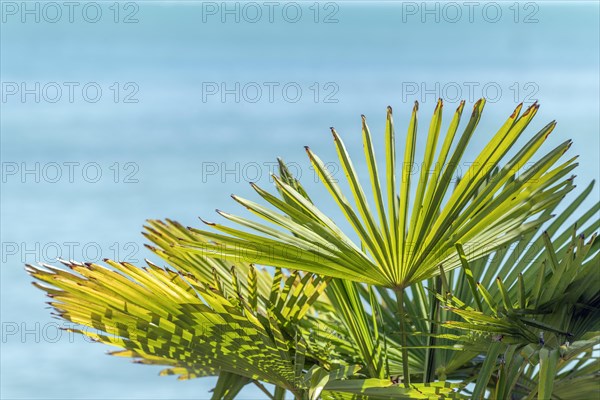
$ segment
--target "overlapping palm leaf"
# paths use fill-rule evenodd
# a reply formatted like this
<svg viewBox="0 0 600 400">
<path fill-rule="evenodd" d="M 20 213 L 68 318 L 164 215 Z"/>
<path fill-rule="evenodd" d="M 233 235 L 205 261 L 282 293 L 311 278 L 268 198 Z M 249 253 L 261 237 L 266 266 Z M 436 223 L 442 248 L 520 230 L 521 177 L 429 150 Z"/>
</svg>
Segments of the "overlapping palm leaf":
<svg viewBox="0 0 600 400">
<path fill-rule="evenodd" d="M 512 394 L 524 397 L 550 396 L 553 384 L 556 390 L 565 390 L 570 379 L 582 382 L 577 393 L 584 398 L 598 392 L 600 384 L 597 368 L 591 367 L 596 360 L 592 350 L 600 344 L 600 244 L 595 235 L 600 225 L 600 203 L 596 203 L 569 225 L 565 224 L 593 190 L 593 182 L 576 198 L 538 235 L 531 234 L 490 256 L 465 264 L 458 279 L 450 275 L 443 277 L 446 283 L 436 296 L 443 307 L 437 320 L 443 327 L 462 330 L 465 334 L 454 336 L 445 328 L 439 334 L 439 344 L 463 343 L 460 347 L 468 352 L 437 349 L 434 367 L 442 377 L 469 379 L 468 367 L 463 356 L 486 354 L 484 359 L 473 359 L 471 370 L 478 370 L 473 398 L 480 398 L 486 388 L 493 388 L 488 395 L 495 399 L 509 398 Z M 487 375 L 480 373 L 487 359 Z M 545 363 L 553 367 L 540 369 L 538 365 Z M 497 363 L 495 358 L 502 354 L 503 363 Z M 580 364 L 577 369 L 573 365 L 574 358 Z M 465 251 L 458 245 L 459 252 Z"/>
<path fill-rule="evenodd" d="M 359 335 L 352 335 L 347 328 L 353 322 L 336 311 L 345 298 L 330 300 L 333 295 L 323 296 L 329 279 L 308 273 L 290 272 L 276 269 L 273 277 L 264 269 L 241 263 L 230 265 L 222 261 L 181 252 L 175 244 L 188 231 L 175 221 L 148 221 L 145 235 L 159 247 L 147 246 L 177 269 L 177 273 L 148 262 L 148 268 L 141 269 L 129 264 L 106 260 L 109 268 L 97 264 L 63 263 L 69 270 L 47 265 L 27 267 L 29 273 L 39 281 L 33 283 L 47 293 L 58 316 L 80 326 L 72 330 L 100 342 L 123 348 L 112 355 L 134 358 L 138 363 L 169 366 L 161 375 L 179 375 L 181 380 L 210 375 L 220 375 L 213 393 L 213 399 L 229 399 L 234 397 L 244 385 L 253 382 L 264 389 L 260 381 L 316 399 L 319 393 L 333 395 L 337 393 L 374 398 L 420 398 L 459 397 L 454 386 L 441 383 L 433 385 L 414 384 L 409 388 L 401 388 L 388 379 L 388 371 L 379 370 L 378 379 L 373 379 L 369 366 L 372 356 L 356 350 L 357 340 L 366 340 L 374 329 L 365 325 Z M 390 349 L 379 353 L 379 360 L 388 359 L 398 370 L 399 354 L 396 342 L 388 338 Z M 339 281 L 349 287 L 356 287 L 355 283 Z M 355 299 L 354 308 L 360 305 L 359 299 Z M 294 178 L 287 175 L 288 182 L 294 182 Z M 287 171 L 282 163 L 282 174 Z M 339 379 L 345 382 L 340 388 Z"/>
<path fill-rule="evenodd" d="M 397 395 L 401 393 L 419 397 L 423 395 L 414 387 L 406 391 L 396 391 L 396 385 L 390 386 L 390 380 L 384 377 L 400 375 L 401 361 L 398 339 L 393 323 L 388 319 L 390 310 L 386 304 L 381 314 L 373 313 L 374 307 L 379 307 L 377 299 L 372 289 L 370 300 L 371 311 L 367 311 L 363 303 L 363 286 L 350 281 L 335 279 L 326 288 L 325 295 L 311 301 L 313 311 L 306 314 L 304 319 L 296 321 L 298 326 L 306 335 L 307 356 L 318 360 L 321 365 L 331 369 L 333 362 L 360 366 L 360 375 L 385 381 L 382 387 Z M 210 280 L 214 274 L 211 270 L 217 262 L 222 267 L 222 260 L 215 260 L 193 253 L 187 253 L 176 245 L 189 232 L 175 221 L 149 221 L 144 235 L 160 247 L 147 246 L 171 264 L 187 271 L 191 271 Z M 279 159 L 280 178 L 298 190 L 307 200 L 311 201 L 301 185 L 288 170 L 283 162 Z M 291 207 L 296 207 L 295 203 L 280 191 L 282 201 L 288 202 Z M 423 360 L 417 357 L 410 360 L 411 365 L 416 367 L 422 364 Z M 454 392 L 442 386 L 434 390 L 442 391 L 449 395 Z M 375 388 L 375 381 L 369 381 L 369 388 Z M 387 319 L 378 322 L 382 315 Z M 278 270 L 276 276 L 284 272 Z M 386 335 L 386 324 L 389 331 Z"/>
<path fill-rule="evenodd" d="M 36 266 L 28 265 L 28 272 L 39 281 L 33 283 L 48 293 L 52 300 L 50 304 L 60 317 L 79 326 L 71 330 L 99 342 L 123 348 L 112 355 L 134 358 L 138 363 L 170 366 L 160 375 L 179 375 L 181 380 L 210 375 L 219 375 L 213 398 L 233 398 L 245 384 L 257 380 L 297 393 L 321 393 L 378 394 L 374 398 L 457 398 L 455 387 L 441 383 L 430 385 L 415 384 L 410 389 L 400 388 L 388 379 L 364 379 L 362 373 L 351 379 L 362 367 L 344 367 L 344 359 L 352 360 L 353 346 L 342 338 L 336 341 L 318 331 L 317 339 L 310 337 L 310 330 L 318 329 L 317 319 L 306 317 L 325 288 L 327 280 L 308 274 L 303 275 L 297 272 L 285 277 L 283 271 L 277 270 L 267 299 L 258 292 L 255 269 L 251 266 L 243 288 L 234 269 L 230 274 L 230 293 L 225 293 L 225 285 L 215 272 L 201 280 L 186 272 L 176 272 L 148 263 L 148 268 L 141 269 L 129 264 L 106 260 L 109 268 L 97 264 L 63 263 L 69 270 L 48 265 Z M 320 367 L 327 379 L 311 380 L 319 363 L 327 367 Z M 336 351 L 321 354 L 313 344 L 336 347 Z M 325 311 L 333 306 L 322 300 L 318 309 Z M 168 246 L 163 254 L 165 258 L 172 247 Z M 349 383 L 339 385 L 338 380 Z"/>
</svg>

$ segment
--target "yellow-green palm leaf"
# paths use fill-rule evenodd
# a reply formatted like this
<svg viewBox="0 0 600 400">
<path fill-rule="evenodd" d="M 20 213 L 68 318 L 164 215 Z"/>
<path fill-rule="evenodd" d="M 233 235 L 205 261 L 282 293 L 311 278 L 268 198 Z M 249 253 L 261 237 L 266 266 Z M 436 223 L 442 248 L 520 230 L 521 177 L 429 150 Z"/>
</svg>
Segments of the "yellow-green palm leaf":
<svg viewBox="0 0 600 400">
<path fill-rule="evenodd" d="M 567 140 L 535 162 L 530 161 L 556 125 L 552 121 L 532 137 L 523 148 L 501 165 L 502 161 L 536 114 L 539 105 L 535 104 L 522 113 L 520 104 L 471 164 L 453 191 L 451 183 L 481 116 L 485 100 L 475 103 L 470 119 L 458 134 L 464 103 L 459 106 L 451 121 L 445 137 L 441 137 L 442 101 L 438 102 L 429 126 L 426 147 L 417 180 L 413 175 L 417 134 L 417 104 L 414 108 L 406 137 L 404 162 L 396 162 L 396 136 L 391 107 L 388 109 L 385 133 L 386 168 L 383 174 L 379 172 L 369 129 L 363 116 L 362 134 L 373 199 L 369 200 L 340 135 L 331 129 L 341 165 L 350 187 L 350 199 L 346 196 L 321 159 L 307 147 L 306 151 L 315 170 L 357 234 L 361 243 L 355 243 L 313 203 L 299 186 L 287 183 L 283 177 L 273 177 L 286 202 L 253 184 L 254 189 L 272 208 L 235 196 L 235 200 L 270 224 L 261 224 L 248 219 L 221 212 L 222 217 L 251 230 L 243 230 L 216 223 L 208 224 L 221 233 L 191 228 L 179 244 L 181 252 L 234 261 L 244 260 L 256 263 L 300 270 L 393 288 L 404 288 L 437 274 L 441 265 L 446 271 L 461 265 L 453 245 L 458 242 L 469 248 L 469 255 L 484 255 L 537 227 L 550 217 L 540 213 L 559 201 L 574 185 L 565 175 L 575 167 L 574 158 L 554 166 L 571 144 Z M 415 195 L 411 197 L 411 187 L 416 187 Z"/>
<path fill-rule="evenodd" d="M 326 286 L 326 281 L 309 273 L 301 277 L 298 273 L 289 277 L 281 287 L 282 274 L 276 276 L 270 297 L 265 299 L 262 294 L 254 292 L 257 286 L 250 284 L 248 290 L 242 291 L 233 272 L 234 290 L 227 292 L 220 281 L 202 282 L 192 275 L 179 273 L 148 263 L 148 268 L 141 269 L 127 263 L 106 260 L 112 269 L 96 264 L 63 263 L 71 270 L 65 270 L 49 265 L 39 267 L 28 265 L 28 272 L 43 284 L 33 282 L 53 299 L 50 304 L 62 318 L 81 327 L 72 330 L 100 342 L 123 348 L 112 354 L 136 358 L 139 363 L 171 366 L 161 374 L 168 375 L 177 374 L 182 379 L 218 374 L 222 372 L 231 373 L 250 379 L 257 379 L 293 391 L 302 390 L 297 381 L 304 367 L 304 361 L 297 370 L 294 354 L 301 336 L 290 336 L 295 330 L 286 328 L 300 319 Z M 306 293 L 315 293 L 315 296 L 302 296 Z M 255 296 L 261 301 L 251 301 Z"/>
</svg>

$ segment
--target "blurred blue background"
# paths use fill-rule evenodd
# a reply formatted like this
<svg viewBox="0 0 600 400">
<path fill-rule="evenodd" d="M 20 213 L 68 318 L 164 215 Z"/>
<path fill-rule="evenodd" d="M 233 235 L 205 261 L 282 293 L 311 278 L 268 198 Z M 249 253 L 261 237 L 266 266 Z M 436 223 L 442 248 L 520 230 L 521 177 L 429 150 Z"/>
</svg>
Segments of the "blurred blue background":
<svg viewBox="0 0 600 400">
<path fill-rule="evenodd" d="M 269 173 L 276 156 L 284 157 L 309 189 L 322 194 L 302 148 L 309 144 L 325 161 L 336 161 L 328 127 L 335 126 L 357 157 L 361 157 L 360 114 L 365 114 L 380 145 L 387 105 L 393 105 L 401 144 L 413 101 L 420 101 L 421 121 L 428 121 L 438 96 L 445 98 L 446 120 L 463 97 L 469 110 L 476 99 L 486 95 L 489 103 L 465 159 L 471 160 L 519 102 L 541 101 L 541 109 L 528 131 L 529 135 L 555 118 L 559 124 L 542 149 L 549 150 L 568 138 L 575 140 L 569 155 L 580 155 L 577 191 L 599 176 L 599 7 L 597 2 L 476 3 L 471 9 L 463 3 L 392 2 L 371 4 L 344 2 L 250 3 L 113 1 L 107 2 L 76 2 L 72 9 L 60 3 L 2 2 L 1 51 L 2 108 L 1 113 L 2 188 L 1 193 L 1 398 L 6 399 L 134 399 L 209 398 L 215 379 L 208 378 L 183 382 L 156 375 L 160 368 L 136 365 L 104 354 L 110 348 L 56 330 L 69 324 L 51 318 L 42 293 L 31 286 L 22 264 L 42 261 L 54 263 L 57 256 L 91 262 L 106 257 L 142 262 L 145 257 L 160 263 L 144 246 L 140 230 L 146 218 L 174 218 L 187 225 L 199 225 L 198 216 L 214 218 L 214 208 L 242 212 L 228 196 L 231 192 L 256 198 L 246 183 L 252 180 L 269 187 Z M 262 393 L 249 387 L 240 398 L 263 398 Z M 587 205 L 600 198 L 595 189 Z M 336 215 L 329 202 L 321 207 Z"/>
</svg>

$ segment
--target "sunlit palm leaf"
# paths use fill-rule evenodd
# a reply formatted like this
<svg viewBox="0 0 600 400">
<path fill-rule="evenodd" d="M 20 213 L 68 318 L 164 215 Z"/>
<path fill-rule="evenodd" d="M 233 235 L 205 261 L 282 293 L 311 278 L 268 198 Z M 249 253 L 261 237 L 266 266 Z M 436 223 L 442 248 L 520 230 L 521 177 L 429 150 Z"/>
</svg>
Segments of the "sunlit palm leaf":
<svg viewBox="0 0 600 400">
<path fill-rule="evenodd" d="M 350 186 L 353 202 L 344 195 L 343 191 L 319 157 L 307 148 L 309 158 L 322 181 L 354 229 L 364 247 L 364 251 L 339 229 L 335 222 L 322 213 L 299 186 L 286 183 L 282 178 L 274 177 L 275 184 L 286 200 L 280 200 L 253 184 L 257 193 L 277 210 L 270 209 L 251 201 L 234 196 L 235 200 L 255 214 L 277 226 L 273 227 L 223 213 L 226 218 L 256 232 L 252 233 L 218 224 L 210 223 L 219 233 L 204 230 L 190 229 L 180 242 L 180 252 L 230 260 L 240 260 L 306 271 L 394 288 L 403 288 L 439 273 L 439 264 L 448 270 L 461 265 L 453 245 L 457 242 L 469 247 L 469 254 L 486 254 L 533 229 L 549 218 L 543 211 L 558 202 L 574 185 L 564 176 L 575 166 L 573 158 L 553 169 L 554 165 L 571 144 L 568 140 L 548 153 L 526 170 L 524 168 L 554 128 L 554 123 L 549 124 L 532 137 L 528 143 L 501 167 L 501 162 L 537 112 L 538 105 L 531 106 L 521 115 L 519 106 L 475 160 L 454 191 L 448 192 L 468 143 L 479 121 L 484 103 L 481 99 L 475 104 L 472 115 L 462 134 L 455 140 L 463 105 L 457 110 L 439 153 L 437 163 L 433 163 L 442 117 L 442 102 L 437 103 L 427 137 L 427 145 L 414 199 L 409 196 L 416 139 L 417 109 L 415 105 L 407 137 L 406 158 L 399 169 L 395 161 L 395 136 L 392 115 L 389 108 L 386 131 L 386 186 L 381 185 L 369 129 L 363 117 L 363 136 L 376 212 L 373 212 L 365 191 L 357 176 L 356 169 L 338 133 L 332 130 L 341 165 Z M 396 175 L 401 176 L 400 191 L 397 193 Z M 386 205 L 384 189 L 388 192 Z"/>
<path fill-rule="evenodd" d="M 100 342 L 124 348 L 114 355 L 133 357 L 143 364 L 170 365 L 170 369 L 163 371 L 164 375 L 179 374 L 183 379 L 216 374 L 223 371 L 274 384 L 292 391 L 299 390 L 293 356 L 296 342 L 287 329 L 305 310 L 305 306 L 317 297 L 304 295 L 313 291 L 322 291 L 326 282 L 309 274 L 301 277 L 296 274 L 288 278 L 281 288 L 277 282 L 272 298 L 260 301 L 268 307 L 252 308 L 247 298 L 236 289 L 227 297 L 215 282 L 203 282 L 190 275 L 185 275 L 157 267 L 150 263 L 148 268 L 140 269 L 126 263 L 119 263 L 107 260 L 112 269 L 95 264 L 64 263 L 71 271 L 64 270 L 48 265 L 42 267 L 28 266 L 29 273 L 45 284 L 33 283 L 47 292 L 52 299 L 50 303 L 61 317 L 82 327 L 73 330 Z"/>
</svg>

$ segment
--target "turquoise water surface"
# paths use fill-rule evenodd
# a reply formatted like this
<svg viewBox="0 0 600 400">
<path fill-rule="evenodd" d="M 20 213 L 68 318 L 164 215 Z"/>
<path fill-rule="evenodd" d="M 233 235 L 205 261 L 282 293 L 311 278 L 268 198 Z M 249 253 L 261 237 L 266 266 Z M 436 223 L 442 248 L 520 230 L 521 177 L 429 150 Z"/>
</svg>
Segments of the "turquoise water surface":
<svg viewBox="0 0 600 400">
<path fill-rule="evenodd" d="M 547 151 L 570 137 L 575 141 L 568 154 L 581 156 L 576 180 L 580 189 L 599 176 L 599 3 L 524 2 L 478 3 L 472 10 L 463 3 L 386 2 L 371 4 L 348 2 L 243 3 L 199 2 L 76 2 L 72 9 L 62 3 L 2 2 L 1 49 L 1 127 L 2 186 L 1 197 L 1 399 L 208 399 L 215 378 L 178 382 L 172 377 L 157 377 L 158 368 L 130 364 L 127 360 L 103 355 L 109 348 L 57 330 L 68 325 L 50 316 L 43 294 L 32 286 L 22 264 L 40 261 L 54 262 L 57 256 L 91 262 L 106 257 L 142 262 L 145 257 L 162 264 L 142 245 L 146 242 L 139 233 L 146 218 L 174 218 L 187 225 L 199 225 L 198 216 L 215 219 L 214 208 L 242 212 L 228 196 L 233 192 L 256 199 L 246 182 L 255 181 L 269 188 L 269 172 L 277 155 L 289 161 L 309 189 L 324 194 L 306 160 L 303 145 L 309 145 L 327 161 L 336 161 L 328 127 L 335 126 L 360 161 L 361 153 L 360 114 L 366 114 L 373 134 L 383 132 L 386 105 L 393 105 L 399 133 L 403 134 L 413 101 L 420 101 L 421 121 L 427 121 L 439 96 L 445 98 L 447 114 L 465 97 L 469 109 L 478 97 L 488 96 L 486 111 L 465 158 L 471 160 L 519 102 L 543 104 L 528 134 L 556 118 L 558 126 L 543 148 Z M 248 386 L 240 398 L 263 398 L 262 393 Z M 322 202 L 323 209 L 339 216 L 330 202 Z M 587 205 L 600 197 L 595 189 Z M 366 173 L 362 161 L 357 162 L 361 175 Z"/>
</svg>

